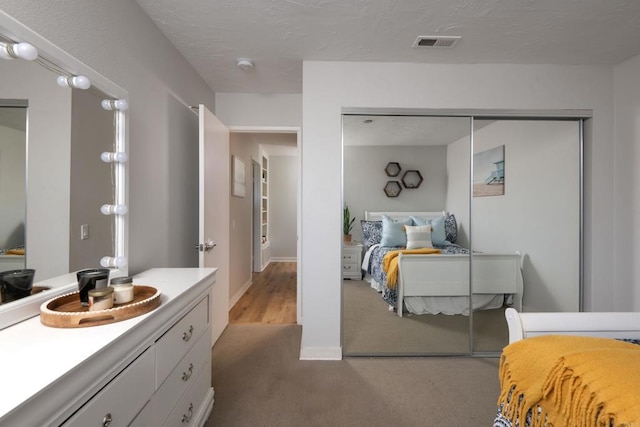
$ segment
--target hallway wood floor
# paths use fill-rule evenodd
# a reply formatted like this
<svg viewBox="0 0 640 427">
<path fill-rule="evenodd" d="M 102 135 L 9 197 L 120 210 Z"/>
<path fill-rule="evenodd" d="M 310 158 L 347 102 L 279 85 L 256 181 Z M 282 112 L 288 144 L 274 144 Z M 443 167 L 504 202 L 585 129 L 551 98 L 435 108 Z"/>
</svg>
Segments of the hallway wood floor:
<svg viewBox="0 0 640 427">
<path fill-rule="evenodd" d="M 233 324 L 296 324 L 296 262 L 271 262 L 262 273 L 252 273 L 253 284 L 238 301 L 229 312 L 229 321 Z"/>
</svg>

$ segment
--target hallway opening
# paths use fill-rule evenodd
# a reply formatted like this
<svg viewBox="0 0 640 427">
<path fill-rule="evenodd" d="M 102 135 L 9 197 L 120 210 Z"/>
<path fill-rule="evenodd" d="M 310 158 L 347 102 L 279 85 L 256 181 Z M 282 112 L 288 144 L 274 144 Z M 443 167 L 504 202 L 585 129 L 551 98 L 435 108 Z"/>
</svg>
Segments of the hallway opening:
<svg viewBox="0 0 640 427">
<path fill-rule="evenodd" d="M 296 290 L 297 262 L 272 262 L 261 272 L 253 272 L 252 277 L 252 284 L 232 308 L 229 313 L 229 323 L 234 324 L 296 324 L 297 306 Z"/>
</svg>

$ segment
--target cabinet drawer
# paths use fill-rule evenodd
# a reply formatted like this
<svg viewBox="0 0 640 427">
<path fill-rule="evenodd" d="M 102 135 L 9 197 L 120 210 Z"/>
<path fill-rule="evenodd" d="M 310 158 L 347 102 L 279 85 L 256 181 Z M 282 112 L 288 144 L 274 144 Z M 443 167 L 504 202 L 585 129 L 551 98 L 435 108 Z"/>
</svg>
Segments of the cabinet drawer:
<svg viewBox="0 0 640 427">
<path fill-rule="evenodd" d="M 151 402 L 148 402 L 140 413 L 136 417 L 133 421 L 128 427 L 148 427 L 153 425 L 153 417 L 152 406 Z"/>
<path fill-rule="evenodd" d="M 127 426 L 144 406 L 153 394 L 154 388 L 154 366 L 155 348 L 151 347 L 147 350 L 128 366 L 81 408 L 63 425 L 69 427 L 102 426 L 107 418 L 111 418 L 110 427 Z"/>
<path fill-rule="evenodd" d="M 209 358 L 205 363 L 195 374 L 195 381 L 187 390 L 180 400 L 163 425 L 168 427 L 183 426 L 188 426 L 193 425 L 192 420 L 201 409 L 200 407 L 204 401 L 210 387 L 211 375 L 211 359 Z"/>
<path fill-rule="evenodd" d="M 360 271 L 360 266 L 357 264 L 347 264 L 343 263 L 343 272 L 356 272 L 356 273 Z"/>
<path fill-rule="evenodd" d="M 360 253 L 347 252 L 343 254 L 343 263 L 356 263 L 356 264 L 360 262 Z"/>
<path fill-rule="evenodd" d="M 165 333 L 156 343 L 156 388 L 160 387 L 175 366 L 194 345 L 198 339 L 207 328 L 209 324 L 209 299 L 207 295 L 195 307 Z"/>
<path fill-rule="evenodd" d="M 204 365 L 206 361 L 211 359 L 211 327 L 208 327 L 193 347 L 178 364 L 169 375 L 165 381 L 156 392 L 152 400 L 156 418 L 159 422 L 154 423 L 154 425 L 160 425 L 167 417 L 179 399 L 190 385 L 196 381 L 195 372 Z"/>
</svg>

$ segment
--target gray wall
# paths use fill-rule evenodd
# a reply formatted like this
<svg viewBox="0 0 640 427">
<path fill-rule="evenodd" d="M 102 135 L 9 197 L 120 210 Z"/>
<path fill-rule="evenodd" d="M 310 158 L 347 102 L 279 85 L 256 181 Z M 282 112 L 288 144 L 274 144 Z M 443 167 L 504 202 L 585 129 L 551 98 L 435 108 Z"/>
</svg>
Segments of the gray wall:
<svg viewBox="0 0 640 427">
<path fill-rule="evenodd" d="M 0 98 L 29 100 L 28 114 L 29 128 L 27 135 L 27 164 L 26 261 L 27 267 L 36 269 L 36 281 L 68 273 L 69 260 L 70 164 L 71 101 L 72 90 L 62 90 L 55 82 L 57 75 L 36 64 L 25 61 L 4 61 L 0 62 Z"/>
<path fill-rule="evenodd" d="M 505 195 L 473 198 L 471 226 L 473 231 L 472 242 L 474 251 L 493 253 L 512 253 L 518 251 L 524 256 L 523 276 L 525 289 L 523 305 L 530 311 L 579 311 L 579 129 L 576 121 L 518 121 L 498 120 L 474 132 L 474 153 L 502 145 L 505 145 Z M 460 201 L 459 194 L 449 194 L 448 200 L 456 200 L 462 204 L 449 203 L 447 209 L 455 215 L 461 232 L 458 243 L 467 247 L 469 224 L 468 210 L 469 168 L 468 155 L 458 155 L 469 151 L 469 140 L 450 143 L 449 170 L 452 191 L 463 194 L 465 199 Z"/>
<path fill-rule="evenodd" d="M 171 167 L 167 168 L 168 180 L 168 238 L 175 249 L 167 260 L 166 267 L 198 267 L 199 261 L 199 252 L 194 248 L 199 243 L 199 192 L 199 151 L 198 147 L 199 141 L 198 129 L 199 123 L 198 114 L 181 103 L 171 95 L 167 95 L 167 115 L 164 126 L 169 135 L 168 142 L 168 156 Z"/>
<path fill-rule="evenodd" d="M 196 105 L 202 102 L 214 111 L 214 93 L 136 3 L 129 0 L 97 1 L 72 0 L 55 2 L 0 0 L 0 8 L 128 91 L 130 104 L 129 113 L 129 272 L 134 274 L 149 268 L 172 265 L 177 251 L 194 243 L 185 237 L 177 241 L 170 231 L 172 219 L 169 207 L 172 199 L 170 193 L 179 188 L 183 191 L 195 191 L 190 178 L 186 177 L 182 160 L 171 156 L 172 135 L 168 124 L 174 112 L 172 104 L 176 100 L 185 105 Z M 195 220 L 193 213 L 184 213 Z"/>
<path fill-rule="evenodd" d="M 640 161 L 640 90 L 637 79 L 640 74 L 640 55 L 626 61 L 615 68 L 615 159 L 614 163 L 615 177 L 615 184 L 611 190 L 615 196 L 617 202 L 611 208 L 607 220 L 615 224 L 614 236 L 616 244 L 613 248 L 615 267 L 609 277 L 604 277 L 607 289 L 613 296 L 616 309 L 628 311 L 640 311 L 640 305 L 640 240 L 640 174 L 637 169 Z"/>
<path fill-rule="evenodd" d="M 297 256 L 297 157 L 291 156 L 271 155 L 269 159 L 269 199 L 271 204 L 269 216 L 271 245 L 271 261 L 295 261 Z"/>
<path fill-rule="evenodd" d="M 349 206 L 351 214 L 356 217 L 352 233 L 354 240 L 362 241 L 362 231 L 360 222 L 364 217 L 364 211 L 435 211 L 444 210 L 447 184 L 446 168 L 447 162 L 446 146 L 403 146 L 399 147 L 385 146 L 345 146 L 344 151 L 344 200 Z M 401 182 L 402 174 L 407 170 L 419 170 L 424 179 L 419 188 L 413 189 L 404 188 L 398 197 L 392 198 L 387 197 L 383 190 L 389 180 Z M 385 168 L 389 162 L 398 162 L 403 169 L 397 177 L 388 177 L 385 172 Z"/>
<path fill-rule="evenodd" d="M 230 154 L 239 158 L 244 163 L 246 180 L 245 189 L 245 197 L 231 196 L 230 205 L 230 236 L 230 285 L 229 294 L 230 302 L 234 303 L 251 283 L 252 277 L 252 196 L 253 192 L 252 179 L 252 158 L 259 159 L 259 144 L 255 142 L 252 134 L 230 133 Z"/>
<path fill-rule="evenodd" d="M 11 248 L 25 244 L 25 213 L 26 162 L 26 133 L 22 130 L 14 129 L 0 124 L 0 215 L 2 219 L 0 226 L 0 249 Z"/>
<path fill-rule="evenodd" d="M 101 256 L 111 256 L 115 251 L 113 243 L 114 226 L 114 216 L 104 216 L 100 210 L 102 204 L 114 204 L 114 194 L 112 172 L 112 164 L 101 162 L 100 153 L 107 151 L 114 151 L 114 130 L 113 126 L 114 112 L 105 110 L 101 106 L 102 98 L 87 90 L 72 90 L 70 198 L 69 272 L 87 268 L 98 268 Z M 81 227 L 84 223 L 89 226 L 89 239 L 81 240 Z"/>
</svg>

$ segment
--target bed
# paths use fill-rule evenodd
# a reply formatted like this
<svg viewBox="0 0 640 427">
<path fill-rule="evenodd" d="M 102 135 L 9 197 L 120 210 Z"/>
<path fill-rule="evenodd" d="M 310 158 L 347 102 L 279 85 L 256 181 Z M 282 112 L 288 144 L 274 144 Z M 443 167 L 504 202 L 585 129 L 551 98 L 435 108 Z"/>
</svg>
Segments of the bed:
<svg viewBox="0 0 640 427">
<path fill-rule="evenodd" d="M 404 311 L 414 314 L 459 314 L 468 315 L 470 310 L 494 309 L 502 307 L 506 302 L 516 308 L 521 309 L 523 290 L 523 283 L 521 271 L 521 257 L 519 253 L 503 254 L 475 253 L 472 262 L 473 267 L 474 289 L 470 308 L 469 296 L 469 250 L 455 243 L 457 232 L 455 217 L 443 211 L 433 212 L 367 212 L 361 224 L 363 228 L 363 242 L 365 246 L 365 254 L 362 267 L 367 281 L 379 292 L 392 309 L 402 318 Z M 424 254 L 406 254 L 401 251 L 397 256 L 397 279 L 394 286 L 388 286 L 388 277 L 383 267 L 385 255 L 392 251 L 398 251 L 399 245 L 390 246 L 384 245 L 384 237 L 380 238 L 371 229 L 378 227 L 378 222 L 382 222 L 384 216 L 394 221 L 409 224 L 417 219 L 430 223 L 444 218 L 444 238 L 431 240 L 432 246 L 439 251 L 440 255 Z"/>
<path fill-rule="evenodd" d="M 500 374 L 501 391 L 498 401 L 498 411 L 493 427 L 538 426 L 546 425 L 591 426 L 625 426 L 640 425 L 640 325 L 640 313 L 521 313 L 509 307 L 505 312 L 509 333 L 509 345 L 503 349 L 500 364 Z"/>
</svg>

